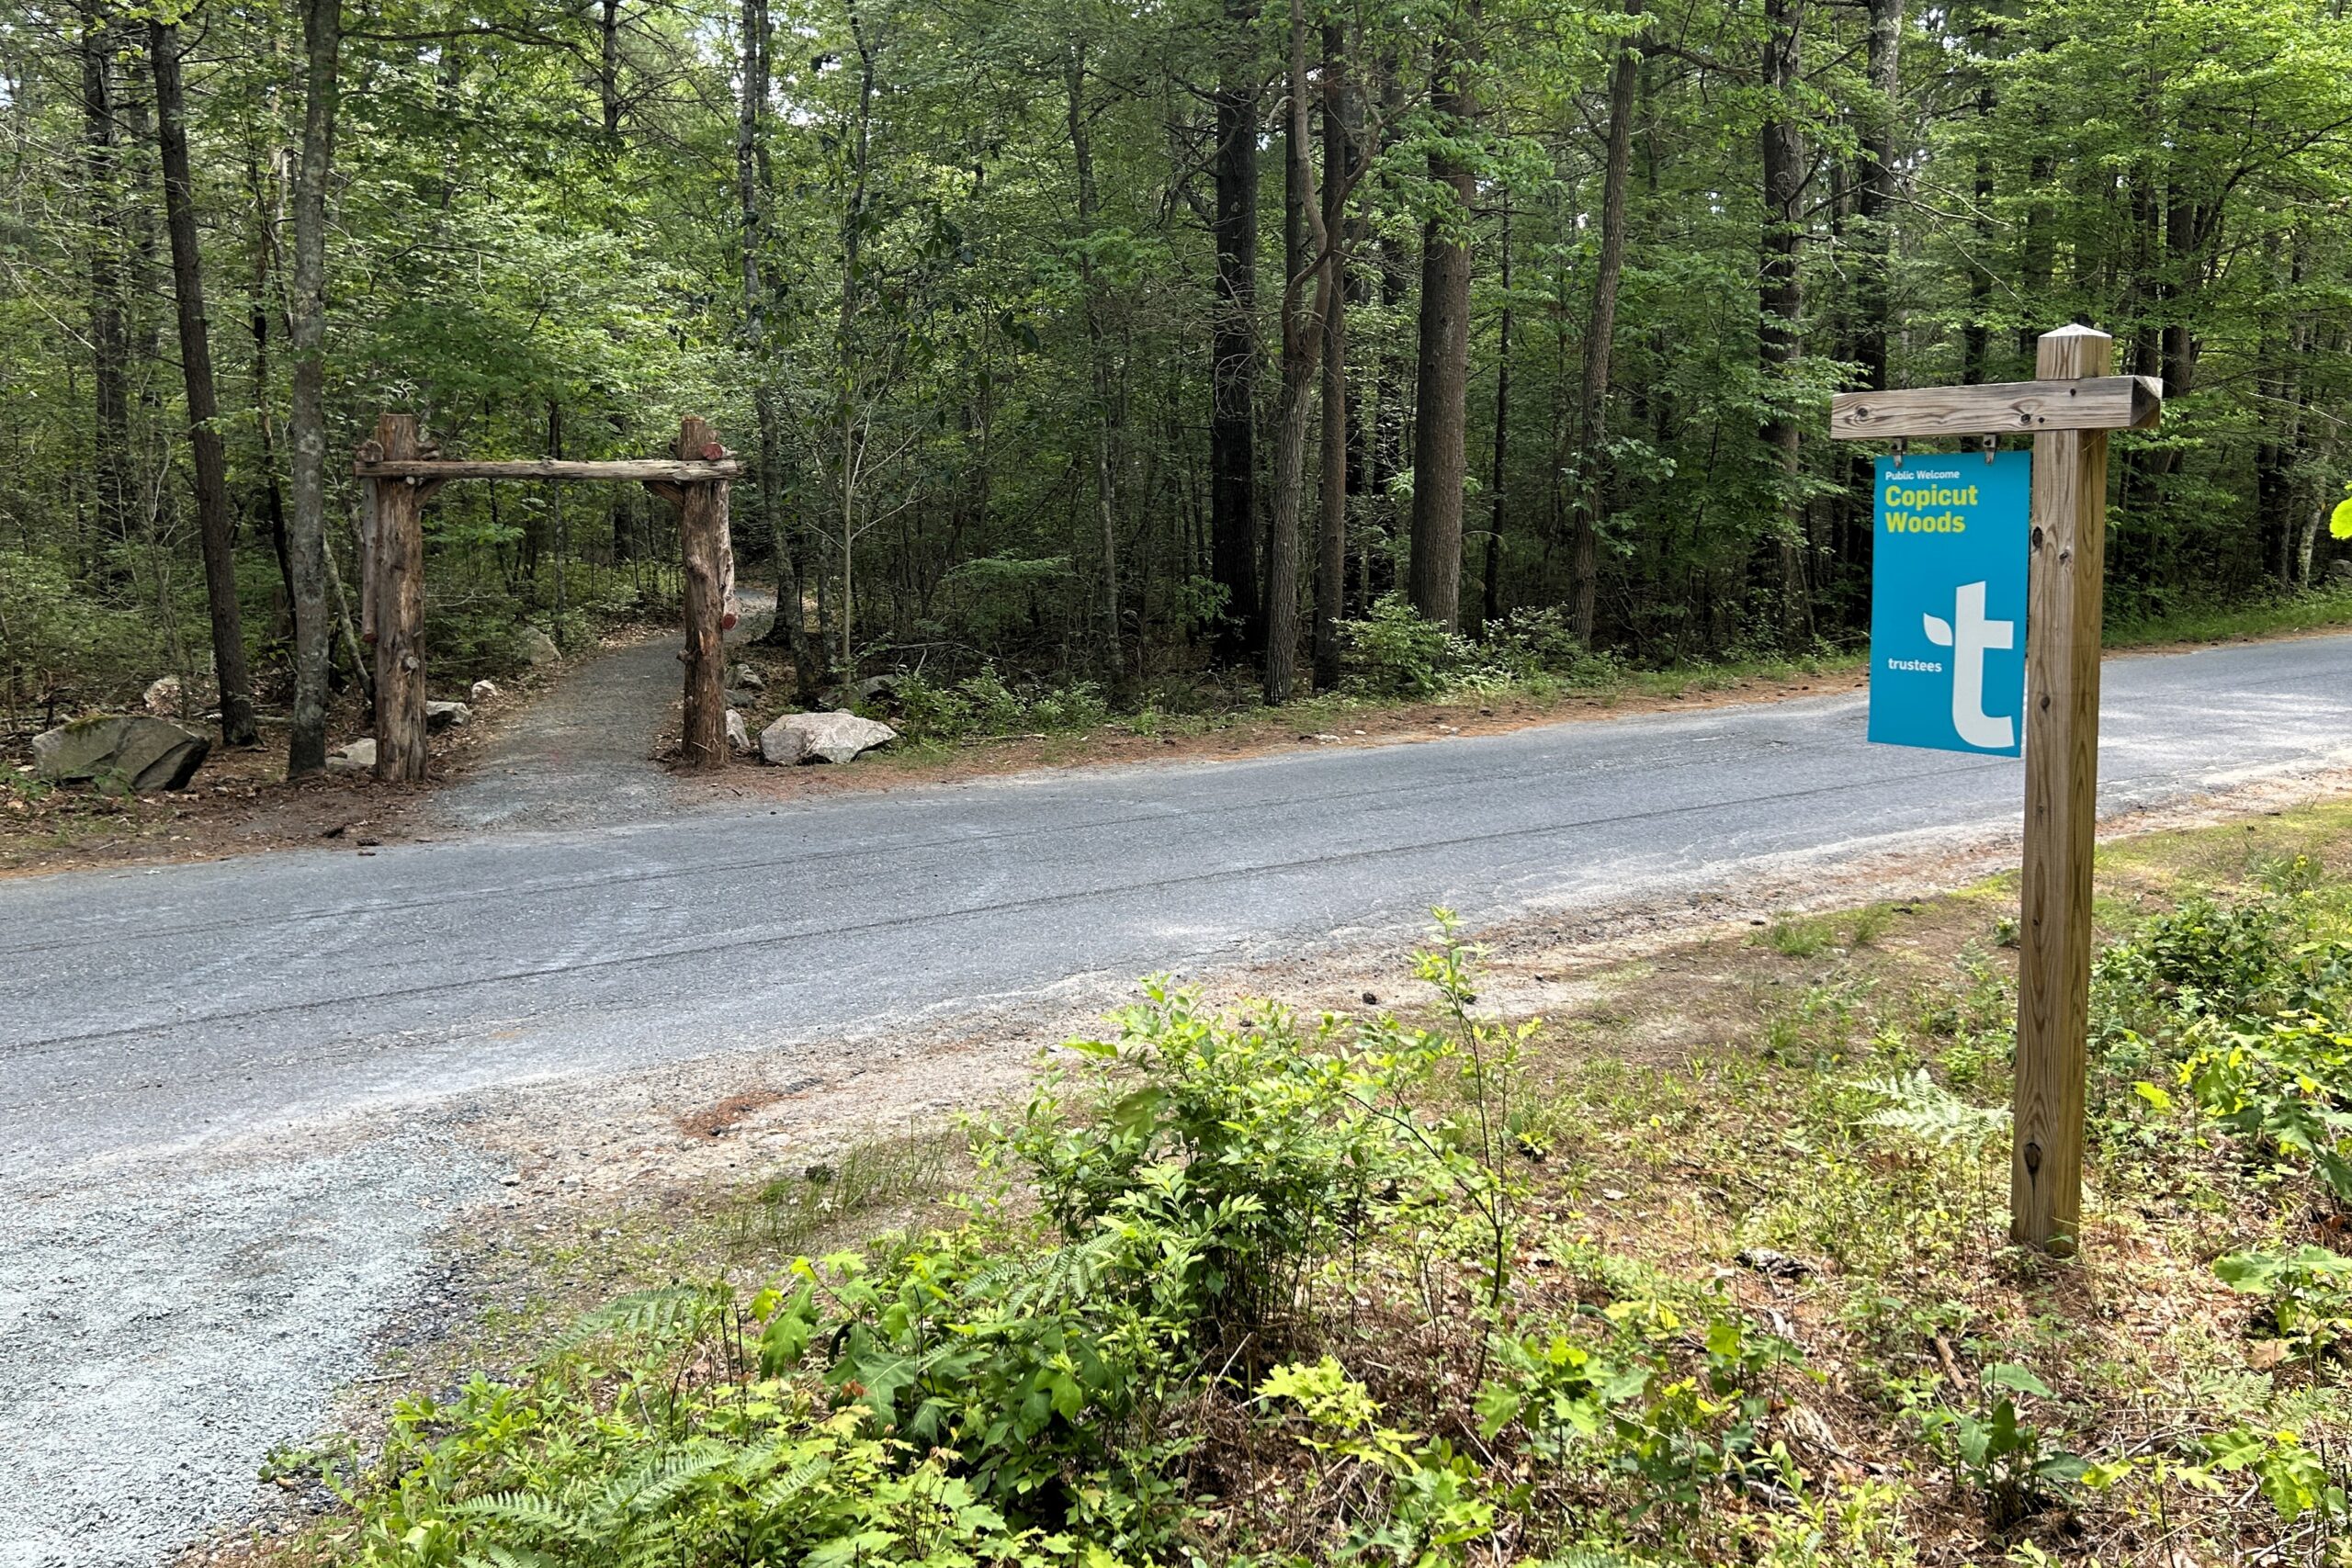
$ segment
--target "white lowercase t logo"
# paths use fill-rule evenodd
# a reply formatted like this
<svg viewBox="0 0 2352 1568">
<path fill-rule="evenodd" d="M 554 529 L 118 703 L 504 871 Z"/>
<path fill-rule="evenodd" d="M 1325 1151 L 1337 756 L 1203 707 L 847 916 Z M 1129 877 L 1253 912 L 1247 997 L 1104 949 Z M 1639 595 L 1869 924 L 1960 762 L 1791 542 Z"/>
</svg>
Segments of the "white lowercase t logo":
<svg viewBox="0 0 2352 1568">
<path fill-rule="evenodd" d="M 1925 635 L 1932 644 L 1953 649 L 1952 722 L 1960 739 L 1969 745 L 1990 750 L 2007 750 L 2014 742 L 2013 720 L 2008 716 L 1989 716 L 1984 710 L 1984 654 L 1989 650 L 2009 650 L 2014 645 L 2015 622 L 1986 619 L 1987 582 L 1979 581 L 1958 586 L 1954 622 L 1948 622 L 1930 615 L 1923 615 Z"/>
</svg>

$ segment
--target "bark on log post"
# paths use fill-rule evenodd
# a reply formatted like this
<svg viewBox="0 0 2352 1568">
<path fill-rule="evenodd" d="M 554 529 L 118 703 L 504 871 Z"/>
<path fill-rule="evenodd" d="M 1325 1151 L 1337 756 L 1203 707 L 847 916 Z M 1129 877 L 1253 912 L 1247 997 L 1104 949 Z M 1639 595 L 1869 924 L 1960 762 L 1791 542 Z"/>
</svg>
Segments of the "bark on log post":
<svg viewBox="0 0 2352 1568">
<path fill-rule="evenodd" d="M 414 479 L 369 479 L 375 491 L 371 584 L 366 598 L 372 603 L 375 622 L 376 778 L 384 782 L 421 783 L 426 767 L 423 552 L 421 512 L 427 487 Z M 418 420 L 413 414 L 385 413 L 379 416 L 374 441 L 388 459 L 412 459 L 419 455 Z"/>
<path fill-rule="evenodd" d="M 682 753 L 685 765 L 699 772 L 722 769 L 729 761 L 722 678 L 724 664 L 724 624 L 729 571 L 727 557 L 729 481 L 705 479 L 684 485 L 680 516 L 684 622 L 684 679 Z M 677 453 L 682 461 L 719 456 L 716 433 L 707 422 L 691 415 L 683 421 Z"/>
</svg>

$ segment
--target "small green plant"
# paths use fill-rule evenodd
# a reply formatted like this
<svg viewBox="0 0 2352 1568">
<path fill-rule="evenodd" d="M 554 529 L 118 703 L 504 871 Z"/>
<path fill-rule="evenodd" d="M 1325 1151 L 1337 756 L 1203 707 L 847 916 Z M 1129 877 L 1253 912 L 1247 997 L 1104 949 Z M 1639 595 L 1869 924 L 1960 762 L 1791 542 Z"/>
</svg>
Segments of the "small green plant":
<svg viewBox="0 0 2352 1568">
<path fill-rule="evenodd" d="M 2004 1530 L 2057 1498 L 2065 1487 L 2083 1478 L 2087 1467 L 2079 1457 L 2047 1441 L 2038 1427 L 2020 1419 L 2015 1398 L 2021 1394 L 2049 1401 L 2056 1397 L 2044 1382 L 2025 1367 L 1998 1362 L 1983 1370 L 1979 1400 L 1973 1408 L 1958 1409 L 1939 1401 L 1914 1414 L 1924 1440 L 1945 1456 L 1956 1483 L 1975 1493 L 1983 1501 L 1989 1526 Z"/>
<path fill-rule="evenodd" d="M 1297 1440 L 1329 1461 L 1350 1462 L 1380 1482 L 1374 1506 L 1347 1517 L 1344 1558 L 1415 1563 L 1419 1568 L 1466 1562 L 1466 1548 L 1492 1534 L 1498 1508 L 1483 1489 L 1481 1468 L 1448 1442 L 1381 1424 L 1382 1408 L 1337 1360 L 1328 1356 L 1316 1362 L 1274 1367 L 1259 1389 L 1259 1400 L 1272 1424 L 1303 1427 Z M 1351 1503 L 1358 1489 L 1351 1486 L 1341 1495 Z"/>
<path fill-rule="evenodd" d="M 2224 1474 L 2250 1473 L 2282 1521 L 2290 1525 L 2313 1513 L 2328 1519 L 2343 1519 L 2347 1510 L 2346 1488 L 2340 1466 L 2333 1469 L 2291 1429 L 2262 1431 L 2240 1425 L 2204 1440 L 2207 1463 L 2212 1471 Z"/>
<path fill-rule="evenodd" d="M 1894 906 L 1883 903 L 1873 903 L 1853 913 L 1849 919 L 1848 945 L 1856 949 L 1871 947 L 1893 926 L 1896 912 Z"/>
<path fill-rule="evenodd" d="M 1018 734 L 1074 732 L 1091 728 L 1107 722 L 1110 709 L 1099 685 L 1083 681 L 1066 685 L 1012 685 L 991 665 L 955 684 L 938 684 L 915 674 L 896 681 L 890 697 L 900 730 L 917 739 L 952 740 L 973 736 L 998 737 Z"/>
<path fill-rule="evenodd" d="M 1367 694 L 1387 697 L 1423 697 L 1435 695 L 1445 688 L 1447 676 L 1476 656 L 1471 644 L 1419 614 L 1401 594 L 1391 592 L 1375 601 L 1363 619 L 1340 623 L 1340 633 L 1351 684 Z"/>
<path fill-rule="evenodd" d="M 1750 1476 L 1779 1477 L 1792 1473 L 1785 1450 L 1762 1441 L 1758 1427 L 1770 1407 L 1774 1370 L 1797 1360 L 1793 1346 L 1755 1330 L 1718 1302 L 1697 1325 L 1677 1304 L 1654 1294 L 1622 1298 L 1559 1330 L 1498 1336 L 1491 1348 L 1495 1372 L 1479 1389 L 1475 1402 L 1480 1434 L 1490 1442 L 1509 1435 L 1538 1457 L 1559 1463 L 1590 1462 L 1634 1488 L 1634 1513 L 1694 1508 L 1708 1487 Z"/>
<path fill-rule="evenodd" d="M 2290 1352 L 2315 1366 L 2352 1337 L 2352 1259 L 2319 1246 L 2307 1245 L 2287 1253 L 2250 1251 L 2226 1255 L 2214 1263 L 2215 1273 L 2233 1289 L 2264 1299 L 2269 1306 L 2270 1328 Z"/>
<path fill-rule="evenodd" d="M 2307 1014 L 2250 1027 L 2203 1031 L 2207 1041 L 2180 1066 L 2180 1081 L 2202 1111 L 2238 1134 L 2249 1146 L 2283 1168 L 2307 1167 L 2340 1205 L 2352 1206 L 2352 1113 L 2344 1109 L 2346 1089 L 2352 1084 L 2352 1037 L 2327 1019 Z"/>
<path fill-rule="evenodd" d="M 1832 946 L 1836 933 L 1829 922 L 1817 919 L 1781 915 L 1764 932 L 1764 941 L 1776 952 L 1792 958 L 1808 958 L 1817 955 Z"/>
</svg>

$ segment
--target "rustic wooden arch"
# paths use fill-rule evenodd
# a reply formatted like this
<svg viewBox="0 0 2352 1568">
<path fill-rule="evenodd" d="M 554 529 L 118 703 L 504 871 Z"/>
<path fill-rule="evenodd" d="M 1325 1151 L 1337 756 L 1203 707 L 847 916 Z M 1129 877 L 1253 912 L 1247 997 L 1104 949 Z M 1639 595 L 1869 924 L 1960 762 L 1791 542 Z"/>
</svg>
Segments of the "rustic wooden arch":
<svg viewBox="0 0 2352 1568">
<path fill-rule="evenodd" d="M 640 483 L 679 511 L 685 628 L 683 755 L 688 766 L 701 771 L 724 767 L 729 752 L 722 679 L 727 608 L 733 571 L 728 530 L 729 482 L 741 469 L 707 422 L 691 415 L 684 420 L 673 457 L 665 458 L 598 462 L 558 460 L 477 461 L 442 459 L 413 413 L 381 413 L 372 438 L 356 453 L 352 472 L 369 485 L 362 615 L 374 645 L 376 778 L 417 783 L 425 777 L 426 685 L 422 636 L 424 606 L 422 506 L 443 484 L 452 479 L 579 479 Z"/>
</svg>

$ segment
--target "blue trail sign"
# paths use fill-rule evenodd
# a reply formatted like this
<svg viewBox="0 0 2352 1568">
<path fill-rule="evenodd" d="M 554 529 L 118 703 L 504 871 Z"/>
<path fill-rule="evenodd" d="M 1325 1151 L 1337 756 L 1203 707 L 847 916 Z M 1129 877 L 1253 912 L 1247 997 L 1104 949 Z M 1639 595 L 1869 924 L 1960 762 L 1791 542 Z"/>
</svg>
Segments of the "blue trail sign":
<svg viewBox="0 0 2352 1568">
<path fill-rule="evenodd" d="M 1877 742 L 1981 753 L 2019 755 L 2023 736 L 2030 457 L 2021 450 L 1984 457 L 1979 454 L 1876 459 L 1869 738 Z"/>
</svg>

